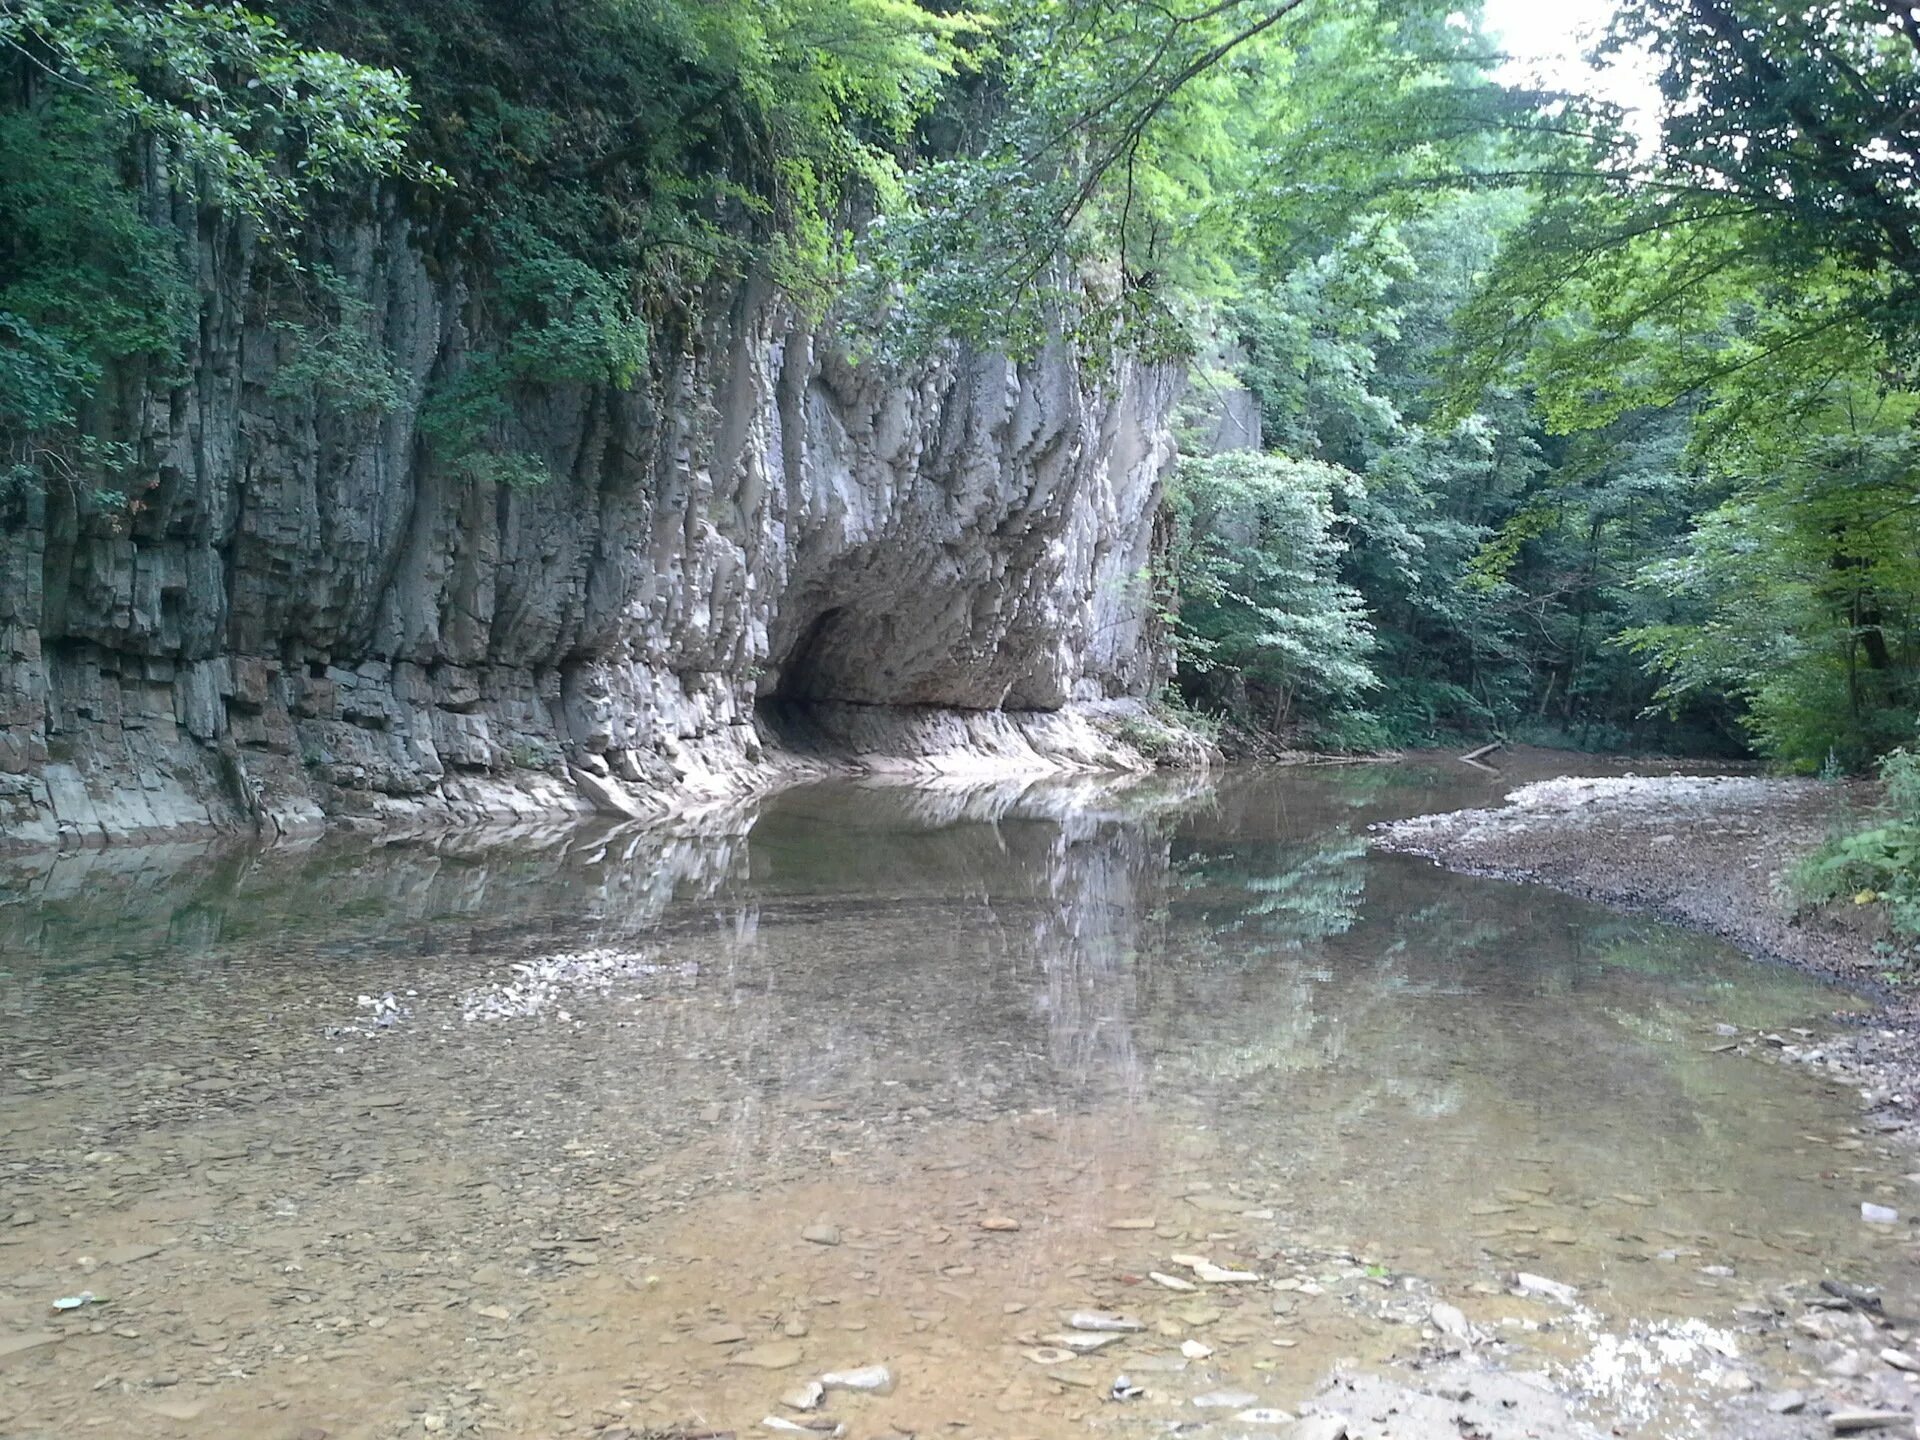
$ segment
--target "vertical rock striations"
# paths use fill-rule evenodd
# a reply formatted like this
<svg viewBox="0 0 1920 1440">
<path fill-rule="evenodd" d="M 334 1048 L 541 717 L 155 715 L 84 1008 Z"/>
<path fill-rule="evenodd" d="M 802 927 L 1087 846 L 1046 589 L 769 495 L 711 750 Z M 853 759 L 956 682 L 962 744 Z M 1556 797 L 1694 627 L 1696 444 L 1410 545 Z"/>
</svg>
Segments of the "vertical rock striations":
<svg viewBox="0 0 1920 1440">
<path fill-rule="evenodd" d="M 331 263 L 367 304 L 374 336 L 394 359 L 404 399 L 386 413 L 345 413 L 294 385 L 258 257 L 232 238 L 201 241 L 202 325 L 184 378 L 125 377 L 103 426 L 138 447 L 129 511 L 99 511 L 60 487 L 13 497 L 0 521 L 0 844 L 73 843 L 178 828 L 308 830 L 335 818 L 385 821 L 651 809 L 764 781 L 793 744 L 914 760 L 1112 763 L 1118 749 L 1084 718 L 1154 692 L 1165 660 L 1146 585 L 1176 377 L 1123 360 L 1096 378 L 1061 346 L 1026 362 L 955 351 L 901 372 L 851 365 L 840 347 L 757 286 L 739 287 L 657 347 L 646 382 L 632 388 L 541 385 L 511 397 L 516 442 L 545 459 L 552 482 L 518 489 L 446 464 L 420 426 L 421 400 L 475 349 L 475 311 L 458 267 L 423 255 L 402 215 L 337 236 Z"/>
</svg>

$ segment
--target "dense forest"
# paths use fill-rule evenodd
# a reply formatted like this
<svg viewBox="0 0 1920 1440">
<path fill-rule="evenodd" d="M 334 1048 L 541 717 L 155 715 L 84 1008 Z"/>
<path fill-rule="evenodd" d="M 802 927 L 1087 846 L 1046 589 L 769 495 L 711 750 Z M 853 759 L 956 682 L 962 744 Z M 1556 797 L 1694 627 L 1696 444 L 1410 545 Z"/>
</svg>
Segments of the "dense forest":
<svg viewBox="0 0 1920 1440">
<path fill-rule="evenodd" d="M 372 413 L 396 400 L 392 363 L 309 239 L 330 214 L 401 193 L 448 251 L 486 256 L 495 347 L 431 396 L 422 429 L 455 464 L 511 487 L 548 483 L 541 461 L 502 441 L 503 396 L 528 384 L 630 378 L 710 276 L 764 275 L 800 307 L 857 317 L 872 363 L 957 341 L 1024 351 L 1064 332 L 1094 357 L 1119 344 L 1188 370 L 1187 454 L 1168 499 L 1175 538 L 1162 572 L 1139 576 L 1171 614 L 1180 653 L 1172 703 L 1285 742 L 1358 750 L 1490 734 L 1604 748 L 1755 754 L 1792 771 L 1863 771 L 1908 739 L 1914 722 L 1920 544 L 1914 385 L 1920 20 L 1879 0 L 1624 0 L 1596 59 L 1652 53 L 1665 109 L 1635 121 L 1601 99 L 1504 85 L 1501 42 L 1468 7 L 1414 0 L 984 0 L 968 8 L 938 0 L 445 0 L 282 0 L 256 9 L 173 0 L 0 0 L 0 422 L 8 496 L 57 486 L 103 513 L 142 504 L 121 478 L 124 441 L 95 423 L 101 394 L 131 370 L 163 373 L 198 320 L 196 287 L 163 216 L 192 205 L 242 213 L 279 264 L 292 362 L 275 380 Z M 1224 411 L 1258 412 L 1259 447 L 1209 452 Z"/>
</svg>

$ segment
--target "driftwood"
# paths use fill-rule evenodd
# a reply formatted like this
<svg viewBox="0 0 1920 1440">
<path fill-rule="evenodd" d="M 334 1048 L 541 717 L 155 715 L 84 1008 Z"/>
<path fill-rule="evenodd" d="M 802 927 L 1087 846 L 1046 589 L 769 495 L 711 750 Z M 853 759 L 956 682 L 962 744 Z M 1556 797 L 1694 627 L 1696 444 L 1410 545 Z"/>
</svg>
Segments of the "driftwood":
<svg viewBox="0 0 1920 1440">
<path fill-rule="evenodd" d="M 1461 762 L 1491 771 L 1496 768 L 1486 763 L 1483 758 L 1504 747 L 1504 741 L 1493 741 L 1457 757 Z"/>
</svg>

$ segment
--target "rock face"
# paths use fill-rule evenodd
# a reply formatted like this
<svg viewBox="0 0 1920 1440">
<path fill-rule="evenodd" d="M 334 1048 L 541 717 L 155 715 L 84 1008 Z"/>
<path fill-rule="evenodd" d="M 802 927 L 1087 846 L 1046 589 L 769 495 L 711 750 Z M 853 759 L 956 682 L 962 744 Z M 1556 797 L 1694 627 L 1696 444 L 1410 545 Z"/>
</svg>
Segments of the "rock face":
<svg viewBox="0 0 1920 1440">
<path fill-rule="evenodd" d="M 335 237 L 332 265 L 368 306 L 368 329 L 396 362 L 404 399 L 387 413 L 346 413 L 294 385 L 265 264 L 232 237 L 198 241 L 203 319 L 184 380 L 121 377 L 102 427 L 137 448 L 130 507 L 116 513 L 58 486 L 12 498 L 0 520 L 0 844 L 77 843 L 180 828 L 304 831 L 341 817 L 383 822 L 606 811 L 634 814 L 767 780 L 794 738 L 875 756 L 1096 763 L 1117 753 L 1086 719 L 1151 693 L 1163 678 L 1163 647 L 1146 589 L 1176 378 L 1123 360 L 1094 377 L 1062 346 L 1026 362 L 956 351 L 896 373 L 851 364 L 832 334 L 815 333 L 773 294 L 750 284 L 710 298 L 678 337 L 658 338 L 648 378 L 631 388 L 542 385 L 511 396 L 514 443 L 545 458 L 553 481 L 517 489 L 448 464 L 420 423 L 422 400 L 486 340 L 459 266 L 430 261 L 399 214 Z"/>
</svg>

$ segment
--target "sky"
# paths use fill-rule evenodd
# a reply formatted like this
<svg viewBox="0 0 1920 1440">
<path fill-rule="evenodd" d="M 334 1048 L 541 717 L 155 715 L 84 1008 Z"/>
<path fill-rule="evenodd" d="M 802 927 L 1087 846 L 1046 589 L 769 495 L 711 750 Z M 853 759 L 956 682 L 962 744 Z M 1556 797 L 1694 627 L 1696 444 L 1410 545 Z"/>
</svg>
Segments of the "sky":
<svg viewBox="0 0 1920 1440">
<path fill-rule="evenodd" d="M 1516 58 L 1500 75 L 1509 81 L 1543 80 L 1550 85 L 1599 95 L 1640 113 L 1643 125 L 1658 109 L 1653 62 L 1645 56 L 1597 71 L 1581 58 L 1605 27 L 1615 7 L 1611 0 L 1483 0 L 1486 24 L 1503 38 L 1506 50 Z"/>
</svg>

